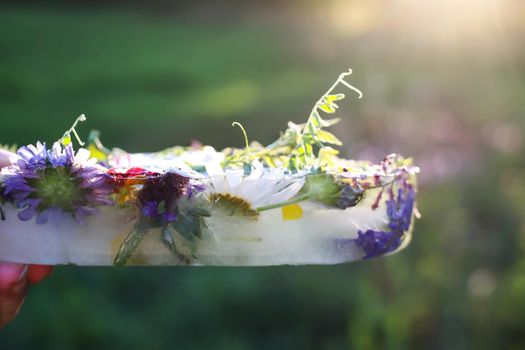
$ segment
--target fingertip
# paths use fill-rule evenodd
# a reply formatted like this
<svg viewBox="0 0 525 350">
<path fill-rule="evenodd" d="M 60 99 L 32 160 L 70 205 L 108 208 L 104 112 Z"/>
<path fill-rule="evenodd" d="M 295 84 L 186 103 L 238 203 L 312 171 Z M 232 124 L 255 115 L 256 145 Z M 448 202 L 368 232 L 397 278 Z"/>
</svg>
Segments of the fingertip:
<svg viewBox="0 0 525 350">
<path fill-rule="evenodd" d="M 51 274 L 54 268 L 53 266 L 47 265 L 30 265 L 28 271 L 28 281 L 33 284 L 38 283 L 44 279 Z"/>
<path fill-rule="evenodd" d="M 0 262 L 0 291 L 4 291 L 9 289 L 16 282 L 26 277 L 27 271 L 27 265 L 19 264 L 16 263 Z"/>
</svg>

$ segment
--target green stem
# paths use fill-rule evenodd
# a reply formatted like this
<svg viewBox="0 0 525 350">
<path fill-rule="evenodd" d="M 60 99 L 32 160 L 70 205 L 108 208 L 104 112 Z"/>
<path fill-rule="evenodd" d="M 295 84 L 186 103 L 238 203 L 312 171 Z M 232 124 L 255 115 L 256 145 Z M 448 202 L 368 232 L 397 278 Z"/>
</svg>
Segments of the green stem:
<svg viewBox="0 0 525 350">
<path fill-rule="evenodd" d="M 312 110 L 303 130 L 302 134 L 305 135 L 307 128 L 308 124 L 312 122 L 313 117 L 311 116 L 320 108 L 319 106 L 324 102 L 324 98 L 330 94 L 331 94 L 334 89 L 340 84 L 344 85 L 358 94 L 358 98 L 361 99 L 363 95 L 361 91 L 348 83 L 344 79 L 348 76 L 352 74 L 352 70 L 350 68 L 348 71 L 343 73 L 339 75 L 338 79 L 334 83 L 321 97 L 315 104 Z"/>
<path fill-rule="evenodd" d="M 304 201 L 305 200 L 307 200 L 312 196 L 308 193 L 307 193 L 292 199 L 275 204 L 264 206 L 255 209 L 259 212 L 272 209 L 279 208 L 284 206 L 293 204 Z"/>
</svg>

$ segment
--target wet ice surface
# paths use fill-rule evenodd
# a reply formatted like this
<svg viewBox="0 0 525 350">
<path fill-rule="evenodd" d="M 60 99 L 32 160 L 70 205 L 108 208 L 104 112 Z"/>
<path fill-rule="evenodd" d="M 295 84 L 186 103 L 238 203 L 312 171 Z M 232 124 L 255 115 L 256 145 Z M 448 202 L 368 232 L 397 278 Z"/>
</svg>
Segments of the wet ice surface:
<svg viewBox="0 0 525 350">
<path fill-rule="evenodd" d="M 289 264 L 293 265 L 308 264 L 333 264 L 362 259 L 364 253 L 353 244 L 345 244 L 345 250 L 333 242 L 342 239 L 356 239 L 358 230 L 387 230 L 388 219 L 384 202 L 375 211 L 370 208 L 378 192 L 371 189 L 357 206 L 341 210 L 310 202 L 302 202 L 303 216 L 295 220 L 283 220 L 282 210 L 278 208 L 262 212 L 257 221 L 235 216 L 226 216 L 212 209 L 211 217 L 206 218 L 207 229 L 204 229 L 202 237 L 197 243 L 191 265 L 242 266 L 257 266 Z M 79 225 L 73 218 L 67 217 L 58 224 L 37 225 L 34 221 L 22 222 L 17 218 L 15 209 L 5 205 L 7 220 L 0 223 L 0 260 L 24 263 L 51 264 L 112 265 L 118 247 L 132 227 L 136 219 L 132 211 L 115 208 L 104 208 L 100 215 L 88 218 L 85 225 Z M 151 229 L 129 261 L 127 265 L 183 265 L 160 241 L 160 229 Z M 182 253 L 191 254 L 182 238 L 175 236 L 176 244 Z"/>
</svg>

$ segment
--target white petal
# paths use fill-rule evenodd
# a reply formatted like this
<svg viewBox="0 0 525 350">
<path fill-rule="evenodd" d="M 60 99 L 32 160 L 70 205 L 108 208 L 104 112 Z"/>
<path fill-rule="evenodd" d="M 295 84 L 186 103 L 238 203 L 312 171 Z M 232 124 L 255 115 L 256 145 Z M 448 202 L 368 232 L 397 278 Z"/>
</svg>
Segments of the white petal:
<svg viewBox="0 0 525 350">
<path fill-rule="evenodd" d="M 293 197 L 300 191 L 304 184 L 304 181 L 299 181 L 290 184 L 290 185 L 281 191 L 263 199 L 258 203 L 257 207 L 266 205 L 275 204 L 289 200 Z"/>
<path fill-rule="evenodd" d="M 250 174 L 247 178 L 246 180 L 251 181 L 253 181 L 259 179 L 263 174 L 263 165 L 260 161 L 256 160 L 252 162 L 252 169 Z"/>
<path fill-rule="evenodd" d="M 250 195 L 250 199 L 254 206 L 263 201 L 278 191 L 274 190 L 277 181 L 260 179 L 255 186 L 252 187 Z"/>
<path fill-rule="evenodd" d="M 225 175 L 225 173 L 219 162 L 217 160 L 210 157 L 206 157 L 205 162 L 205 168 L 208 175 L 208 176 L 213 177 L 219 177 L 223 175 Z"/>
<path fill-rule="evenodd" d="M 226 172 L 226 176 L 230 189 L 230 190 L 235 191 L 235 187 L 239 186 L 240 182 L 241 183 L 244 172 L 242 169 L 236 169 L 234 170 L 227 170 Z"/>
<path fill-rule="evenodd" d="M 51 151 L 57 156 L 60 156 L 62 153 L 62 147 L 59 142 L 55 142 L 52 147 Z"/>
<path fill-rule="evenodd" d="M 213 159 L 208 158 L 205 162 L 205 168 L 207 173 L 211 180 L 213 186 L 216 192 L 228 192 L 229 188 L 228 184 L 225 178 L 225 174 L 223 169 L 220 164 L 220 163 Z"/>
<path fill-rule="evenodd" d="M 282 170 L 283 169 L 271 168 L 264 173 L 263 177 L 267 179 L 276 180 L 280 180 L 284 178 L 286 176 Z"/>
<path fill-rule="evenodd" d="M 86 150 L 88 149 L 80 148 L 77 152 L 75 156 L 75 163 L 79 165 L 83 165 L 83 164 L 87 163 L 90 157 L 90 151 Z M 55 148 L 55 146 L 52 147 Z"/>
</svg>

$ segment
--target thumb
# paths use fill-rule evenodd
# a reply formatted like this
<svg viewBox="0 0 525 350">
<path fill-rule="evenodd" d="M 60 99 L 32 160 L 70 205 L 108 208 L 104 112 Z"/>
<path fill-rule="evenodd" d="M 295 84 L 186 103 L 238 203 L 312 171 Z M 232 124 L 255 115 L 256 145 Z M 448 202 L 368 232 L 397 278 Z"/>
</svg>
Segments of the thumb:
<svg viewBox="0 0 525 350">
<path fill-rule="evenodd" d="M 15 156 L 17 155 L 13 153 L 5 150 L 0 149 L 0 168 L 8 166 L 12 165 L 11 164 L 10 158 L 13 156 Z"/>
<path fill-rule="evenodd" d="M 0 262 L 0 328 L 1 328 L 11 321 L 16 315 L 25 297 L 27 288 L 27 273 L 28 269 L 26 265 L 8 263 Z"/>
</svg>

